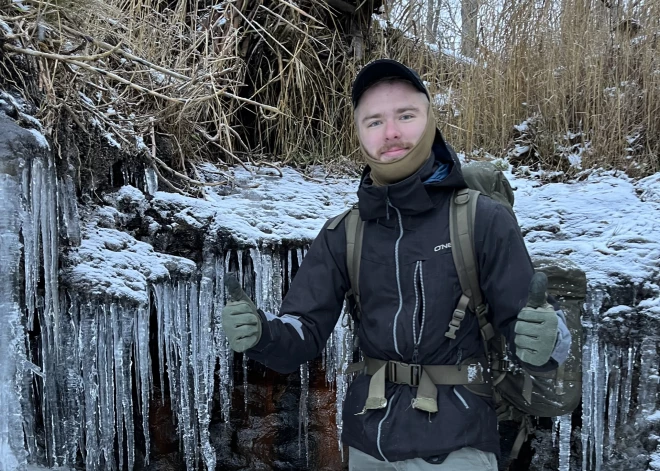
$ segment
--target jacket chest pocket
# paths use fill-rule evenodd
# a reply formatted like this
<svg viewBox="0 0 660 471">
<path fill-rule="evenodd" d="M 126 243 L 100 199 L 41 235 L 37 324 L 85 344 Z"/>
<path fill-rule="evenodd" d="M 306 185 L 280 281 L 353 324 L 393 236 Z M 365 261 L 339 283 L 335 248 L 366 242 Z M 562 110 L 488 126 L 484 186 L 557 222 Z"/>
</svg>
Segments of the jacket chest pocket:
<svg viewBox="0 0 660 471">
<path fill-rule="evenodd" d="M 416 232 L 408 231 L 404 231 L 403 237 L 399 237 L 395 231 L 390 229 L 377 228 L 373 234 L 365 233 L 362 249 L 362 260 L 378 264 L 395 267 L 397 266 L 401 267 L 414 264 L 419 261 L 425 261 L 434 254 L 432 245 L 423 241 Z"/>
</svg>

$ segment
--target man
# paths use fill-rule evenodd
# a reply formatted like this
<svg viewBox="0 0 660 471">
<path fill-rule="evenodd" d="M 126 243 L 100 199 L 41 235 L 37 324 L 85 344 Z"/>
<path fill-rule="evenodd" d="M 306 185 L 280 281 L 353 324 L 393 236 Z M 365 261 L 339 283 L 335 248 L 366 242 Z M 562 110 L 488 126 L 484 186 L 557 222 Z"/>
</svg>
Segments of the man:
<svg viewBox="0 0 660 471">
<path fill-rule="evenodd" d="M 476 315 L 468 313 L 453 337 L 445 335 L 462 292 L 452 257 L 448 225 L 450 200 L 455 190 L 466 187 L 457 157 L 436 128 L 427 89 L 416 73 L 394 60 L 378 60 L 364 67 L 355 79 L 352 92 L 355 122 L 366 166 L 358 192 L 360 218 L 365 222 L 360 265 L 360 300 L 359 345 L 368 361 L 366 371 L 354 379 L 348 391 L 343 410 L 343 443 L 349 446 L 349 470 L 399 470 L 470 471 L 497 470 L 499 443 L 497 420 L 492 397 L 475 393 L 459 380 L 485 356 Z M 346 292 L 351 288 L 347 268 L 347 238 L 343 220 L 334 225 L 332 219 L 324 226 L 308 252 L 284 300 L 279 318 L 259 311 L 239 288 L 234 288 L 233 299 L 223 310 L 223 324 L 231 347 L 279 372 L 289 372 L 320 354 L 339 317 Z M 569 347 L 556 339 L 565 325 L 550 305 L 526 307 L 533 268 L 515 219 L 503 205 L 483 196 L 478 199 L 474 240 L 482 292 L 489 306 L 488 320 L 507 339 L 511 350 L 527 367 L 550 370 L 564 360 Z M 424 372 L 434 370 L 451 373 L 432 380 Z M 490 390 L 486 367 L 479 382 Z M 405 377 L 395 371 L 413 372 Z M 456 375 L 458 382 L 445 380 Z"/>
</svg>

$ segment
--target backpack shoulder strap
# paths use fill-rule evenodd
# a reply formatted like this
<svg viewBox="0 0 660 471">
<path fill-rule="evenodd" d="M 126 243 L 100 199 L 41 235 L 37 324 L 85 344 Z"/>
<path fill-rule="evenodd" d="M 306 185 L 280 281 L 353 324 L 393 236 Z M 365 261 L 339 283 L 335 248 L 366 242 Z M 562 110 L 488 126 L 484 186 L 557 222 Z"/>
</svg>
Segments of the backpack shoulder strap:
<svg viewBox="0 0 660 471">
<path fill-rule="evenodd" d="M 449 218 L 450 238 L 453 259 L 458 275 L 462 291 L 462 295 L 454 312 L 445 336 L 454 339 L 468 307 L 477 315 L 482 336 L 486 342 L 494 336 L 494 330 L 486 318 L 487 307 L 484 303 L 479 281 L 479 275 L 474 242 L 474 231 L 477 203 L 480 192 L 466 188 L 455 191 L 450 202 L 450 214 Z"/>
<path fill-rule="evenodd" d="M 338 216 L 328 225 L 328 229 L 332 230 L 336 229 L 343 219 L 345 221 L 345 225 L 347 245 L 347 258 L 346 258 L 350 287 L 346 295 L 347 300 L 351 301 L 355 308 L 355 314 L 359 321 L 360 315 L 360 301 L 359 278 L 362 244 L 364 229 L 364 222 L 360 216 L 357 203 L 346 211 Z"/>
</svg>

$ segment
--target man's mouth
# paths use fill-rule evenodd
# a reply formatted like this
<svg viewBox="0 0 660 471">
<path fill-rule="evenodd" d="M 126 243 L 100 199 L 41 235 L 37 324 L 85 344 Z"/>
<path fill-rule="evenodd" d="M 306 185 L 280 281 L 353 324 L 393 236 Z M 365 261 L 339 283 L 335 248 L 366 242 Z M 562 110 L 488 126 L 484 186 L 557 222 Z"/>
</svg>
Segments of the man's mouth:
<svg viewBox="0 0 660 471">
<path fill-rule="evenodd" d="M 395 146 L 397 147 L 392 147 L 386 150 L 381 152 L 381 157 L 385 158 L 390 159 L 403 156 L 407 153 L 409 149 L 407 147 L 399 146 Z"/>
</svg>

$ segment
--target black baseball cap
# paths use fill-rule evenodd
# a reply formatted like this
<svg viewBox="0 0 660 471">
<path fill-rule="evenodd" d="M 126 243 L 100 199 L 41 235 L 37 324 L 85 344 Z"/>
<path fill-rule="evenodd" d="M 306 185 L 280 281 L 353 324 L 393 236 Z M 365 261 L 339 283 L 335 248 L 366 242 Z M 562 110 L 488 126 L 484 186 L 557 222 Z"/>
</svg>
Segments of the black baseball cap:
<svg viewBox="0 0 660 471">
<path fill-rule="evenodd" d="M 409 82 L 417 89 L 424 94 L 430 99 L 428 92 L 417 72 L 397 61 L 392 59 L 379 59 L 371 62 L 361 69 L 354 81 L 352 88 L 352 98 L 353 108 L 356 108 L 360 98 L 365 91 L 371 86 L 377 82 L 387 78 L 398 78 Z"/>
</svg>

